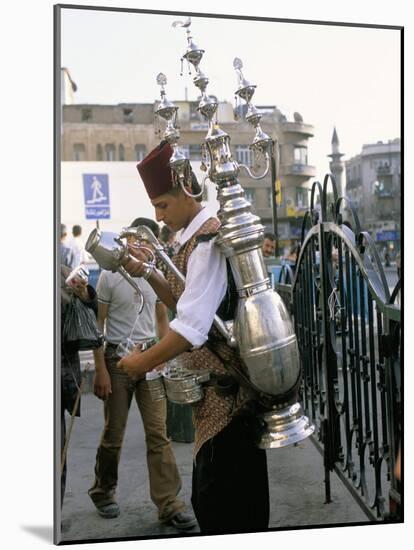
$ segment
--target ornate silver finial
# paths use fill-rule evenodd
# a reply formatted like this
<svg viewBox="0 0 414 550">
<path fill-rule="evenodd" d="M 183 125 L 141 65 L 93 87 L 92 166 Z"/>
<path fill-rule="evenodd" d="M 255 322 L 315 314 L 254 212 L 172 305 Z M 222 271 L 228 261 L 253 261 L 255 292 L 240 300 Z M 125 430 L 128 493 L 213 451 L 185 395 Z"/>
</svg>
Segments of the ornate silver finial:
<svg viewBox="0 0 414 550">
<path fill-rule="evenodd" d="M 167 78 L 165 74 L 163 73 L 159 73 L 156 78 L 156 81 L 158 85 L 165 86 L 167 83 Z"/>
<path fill-rule="evenodd" d="M 172 23 L 172 27 L 176 28 L 177 27 L 182 27 L 186 28 L 190 26 L 191 24 L 191 17 L 189 17 L 184 21 L 175 21 Z"/>
<path fill-rule="evenodd" d="M 243 66 L 243 63 L 241 59 L 237 57 L 233 59 L 233 66 L 236 70 L 240 70 Z"/>
<path fill-rule="evenodd" d="M 189 74 L 191 74 L 190 63 L 195 69 L 197 74 L 199 74 L 198 66 L 204 54 L 204 50 L 200 49 L 192 40 L 190 28 L 191 22 L 191 17 L 189 17 L 184 21 L 176 21 L 171 24 L 174 28 L 178 27 L 182 27 L 186 29 L 188 46 L 185 53 L 181 59 L 181 70 L 180 74 L 183 75 L 183 62 L 184 58 L 187 61 Z"/>
<path fill-rule="evenodd" d="M 239 80 L 239 86 L 235 93 L 236 99 L 236 106 L 234 110 L 236 121 L 239 117 L 239 106 L 237 105 L 238 97 L 246 101 L 247 107 L 246 120 L 255 128 L 256 132 L 254 139 L 250 146 L 256 157 L 263 156 L 266 162 L 266 167 L 264 173 L 259 176 L 255 176 L 246 165 L 240 163 L 240 167 L 245 169 L 251 178 L 256 179 L 261 179 L 267 175 L 270 167 L 270 154 L 272 141 L 270 137 L 264 133 L 260 126 L 260 119 L 263 117 L 251 101 L 255 92 L 256 86 L 245 79 L 242 73 L 243 61 L 237 57 L 233 61 L 233 66 L 237 73 Z"/>
<path fill-rule="evenodd" d="M 190 175 L 190 166 L 189 161 L 181 151 L 178 145 L 180 137 L 179 128 L 177 124 L 177 116 L 178 108 L 172 102 L 168 100 L 164 86 L 167 84 L 167 76 L 163 73 L 158 73 L 156 80 L 157 84 L 161 86 L 161 100 L 155 112 L 156 115 L 166 121 L 166 125 L 163 137 L 171 146 L 173 150 L 169 163 L 174 175 L 177 184 L 181 185 L 184 193 L 195 198 L 202 195 L 204 187 L 201 190 L 199 194 L 195 195 L 190 194 L 185 188 L 189 181 Z"/>
</svg>

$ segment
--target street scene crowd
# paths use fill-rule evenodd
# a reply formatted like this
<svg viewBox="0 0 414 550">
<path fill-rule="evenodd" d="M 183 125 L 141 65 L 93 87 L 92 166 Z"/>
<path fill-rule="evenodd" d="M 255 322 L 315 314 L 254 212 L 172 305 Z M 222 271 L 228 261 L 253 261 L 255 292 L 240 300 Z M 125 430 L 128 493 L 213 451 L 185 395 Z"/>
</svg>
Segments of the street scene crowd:
<svg viewBox="0 0 414 550">
<path fill-rule="evenodd" d="M 131 221 L 130 228 L 145 226 L 151 230 L 186 278 L 185 287 L 162 263 L 148 264 L 148 242 L 145 251 L 137 245 L 137 237 L 127 237 L 129 255 L 123 266 L 134 279 L 144 299 L 142 312 L 138 293 L 119 272 L 101 271 L 95 285 L 89 283 L 87 266 L 92 261 L 86 252 L 80 225 L 73 225 L 71 239 L 65 225 L 61 225 L 60 257 L 61 267 L 61 504 L 64 505 L 69 435 L 66 416 L 79 417 L 82 388 L 79 349 L 93 349 L 94 363 L 93 392 L 104 404 L 104 426 L 96 453 L 93 484 L 86 489 L 98 515 L 108 520 L 119 516 L 121 511 L 117 498 L 118 470 L 131 401 L 135 398 L 145 431 L 146 453 L 150 497 L 157 510 L 159 523 L 173 527 L 177 532 L 189 532 L 198 526 L 202 534 L 253 532 L 266 530 L 269 525 L 269 488 L 266 452 L 256 445 L 264 427 L 258 422 L 253 396 L 228 372 L 228 365 L 237 367 L 241 361 L 237 351 L 231 350 L 212 325 L 216 311 L 227 311 L 234 306 L 234 290 L 225 258 L 215 244 L 219 221 L 194 197 L 200 190 L 194 174 L 188 181 L 186 192 L 174 184 L 168 163 L 172 152 L 166 141 L 162 143 L 137 166 L 155 212 L 155 220 L 139 217 Z M 194 440 L 191 505 L 180 498 L 182 483 L 170 439 L 167 434 L 167 398 L 154 399 L 152 389 L 166 365 L 176 357 L 209 374 L 210 383 L 204 386 L 204 398 L 193 405 Z M 95 325 L 82 348 L 70 334 L 70 319 L 78 302 L 85 306 L 82 315 Z M 265 232 L 262 248 L 263 258 L 269 266 L 276 254 L 276 236 Z M 294 245 L 281 261 L 294 272 L 300 248 Z"/>
<path fill-rule="evenodd" d="M 144 308 L 139 314 L 137 293 L 119 272 L 101 271 L 95 287 L 88 280 L 87 266 L 91 259 L 86 251 L 80 225 L 72 226 L 72 237 L 62 223 L 60 240 L 62 329 L 61 484 L 61 503 L 64 504 L 68 441 L 65 415 L 80 416 L 81 373 L 78 347 L 66 339 L 68 321 L 73 303 L 81 301 L 96 317 L 97 338 L 93 346 L 94 364 L 94 393 L 104 404 L 104 426 L 94 465 L 95 481 L 88 491 L 92 503 L 101 517 L 109 519 L 119 516 L 121 512 L 116 496 L 119 462 L 129 410 L 133 396 L 137 403 L 145 431 L 150 496 L 158 512 L 159 522 L 172 526 L 179 532 L 191 530 L 198 524 L 202 533 L 214 533 L 265 530 L 269 525 L 269 494 L 265 451 L 258 448 L 256 444 L 260 429 L 249 409 L 249 396 L 240 404 L 240 386 L 233 380 L 226 391 L 217 391 L 213 384 L 205 387 L 204 398 L 192 408 L 195 433 L 193 473 L 191 507 L 180 499 L 181 479 L 166 429 L 167 399 L 152 400 L 151 385 L 168 361 L 180 356 L 201 370 L 205 369 L 216 382 L 228 382 L 229 376 L 224 366 L 225 361 L 241 362 L 237 354 L 224 359 L 207 345 L 214 338 L 212 324 L 215 313 L 228 298 L 228 274 L 225 259 L 214 244 L 214 238 L 220 223 L 199 201 L 174 186 L 168 164 L 172 148 L 162 142 L 138 167 L 148 194 L 154 207 L 156 220 L 137 218 L 131 222 L 131 227 L 146 226 L 158 238 L 173 261 L 188 277 L 184 289 L 160 262 L 148 271 L 145 254 L 135 247 L 136 238 L 128 237 L 130 259 L 124 267 L 135 279 L 144 298 Z M 265 233 L 262 250 L 264 258 L 274 258 L 276 241 L 274 234 Z M 194 174 L 188 183 L 190 192 L 197 193 L 199 188 Z M 297 252 L 295 248 L 286 259 L 293 267 Z"/>
</svg>

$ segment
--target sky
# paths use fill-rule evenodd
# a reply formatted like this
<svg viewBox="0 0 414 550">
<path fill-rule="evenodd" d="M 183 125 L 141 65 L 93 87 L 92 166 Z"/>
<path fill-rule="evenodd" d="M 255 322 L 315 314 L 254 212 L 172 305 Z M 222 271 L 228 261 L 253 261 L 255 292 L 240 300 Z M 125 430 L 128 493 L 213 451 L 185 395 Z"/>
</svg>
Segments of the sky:
<svg viewBox="0 0 414 550">
<path fill-rule="evenodd" d="M 191 28 L 194 42 L 206 52 L 199 67 L 211 79 L 206 92 L 233 103 L 237 82 L 232 60 L 237 56 L 243 60 L 243 75 L 258 86 L 252 102 L 257 105 L 274 104 L 292 121 L 294 112 L 299 112 L 306 123 L 315 126 L 315 136 L 309 140 L 308 162 L 317 168 L 317 179 L 321 179 L 329 169 L 329 155 L 334 125 L 337 129 L 341 150 L 346 159 L 358 154 L 365 143 L 374 143 L 400 137 L 400 31 L 387 29 L 264 21 L 193 17 Z M 184 74 L 180 77 L 180 60 L 187 45 L 185 29 L 171 27 L 175 20 L 185 20 L 184 16 L 71 9 L 63 9 L 62 13 L 61 62 L 69 71 L 78 88 L 74 98 L 76 103 L 115 104 L 129 102 L 152 102 L 160 97 L 155 77 L 160 71 L 167 75 L 168 83 L 166 89 L 168 98 L 173 101 L 185 99 L 196 100 L 198 92 L 184 64 Z"/>
</svg>

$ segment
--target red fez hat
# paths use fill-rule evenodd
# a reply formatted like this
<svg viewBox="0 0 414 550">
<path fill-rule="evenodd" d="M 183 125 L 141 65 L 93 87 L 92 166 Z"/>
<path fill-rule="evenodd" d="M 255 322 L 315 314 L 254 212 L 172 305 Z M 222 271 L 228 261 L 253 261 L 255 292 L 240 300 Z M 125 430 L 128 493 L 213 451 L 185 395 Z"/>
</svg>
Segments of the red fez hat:
<svg viewBox="0 0 414 550">
<path fill-rule="evenodd" d="M 173 152 L 172 148 L 168 142 L 163 141 L 142 160 L 137 166 L 138 171 L 144 183 L 149 198 L 153 199 L 172 190 L 175 186 L 169 161 Z"/>
</svg>

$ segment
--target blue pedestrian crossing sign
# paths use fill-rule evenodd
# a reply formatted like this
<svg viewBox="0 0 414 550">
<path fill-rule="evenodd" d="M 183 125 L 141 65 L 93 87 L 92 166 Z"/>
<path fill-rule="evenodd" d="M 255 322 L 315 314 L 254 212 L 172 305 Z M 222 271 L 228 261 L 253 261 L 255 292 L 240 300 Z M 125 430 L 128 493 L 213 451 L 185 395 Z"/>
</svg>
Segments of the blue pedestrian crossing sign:
<svg viewBox="0 0 414 550">
<path fill-rule="evenodd" d="M 83 187 L 84 191 L 85 213 L 86 219 L 110 219 L 110 213 L 109 183 L 108 174 L 83 174 Z"/>
</svg>

